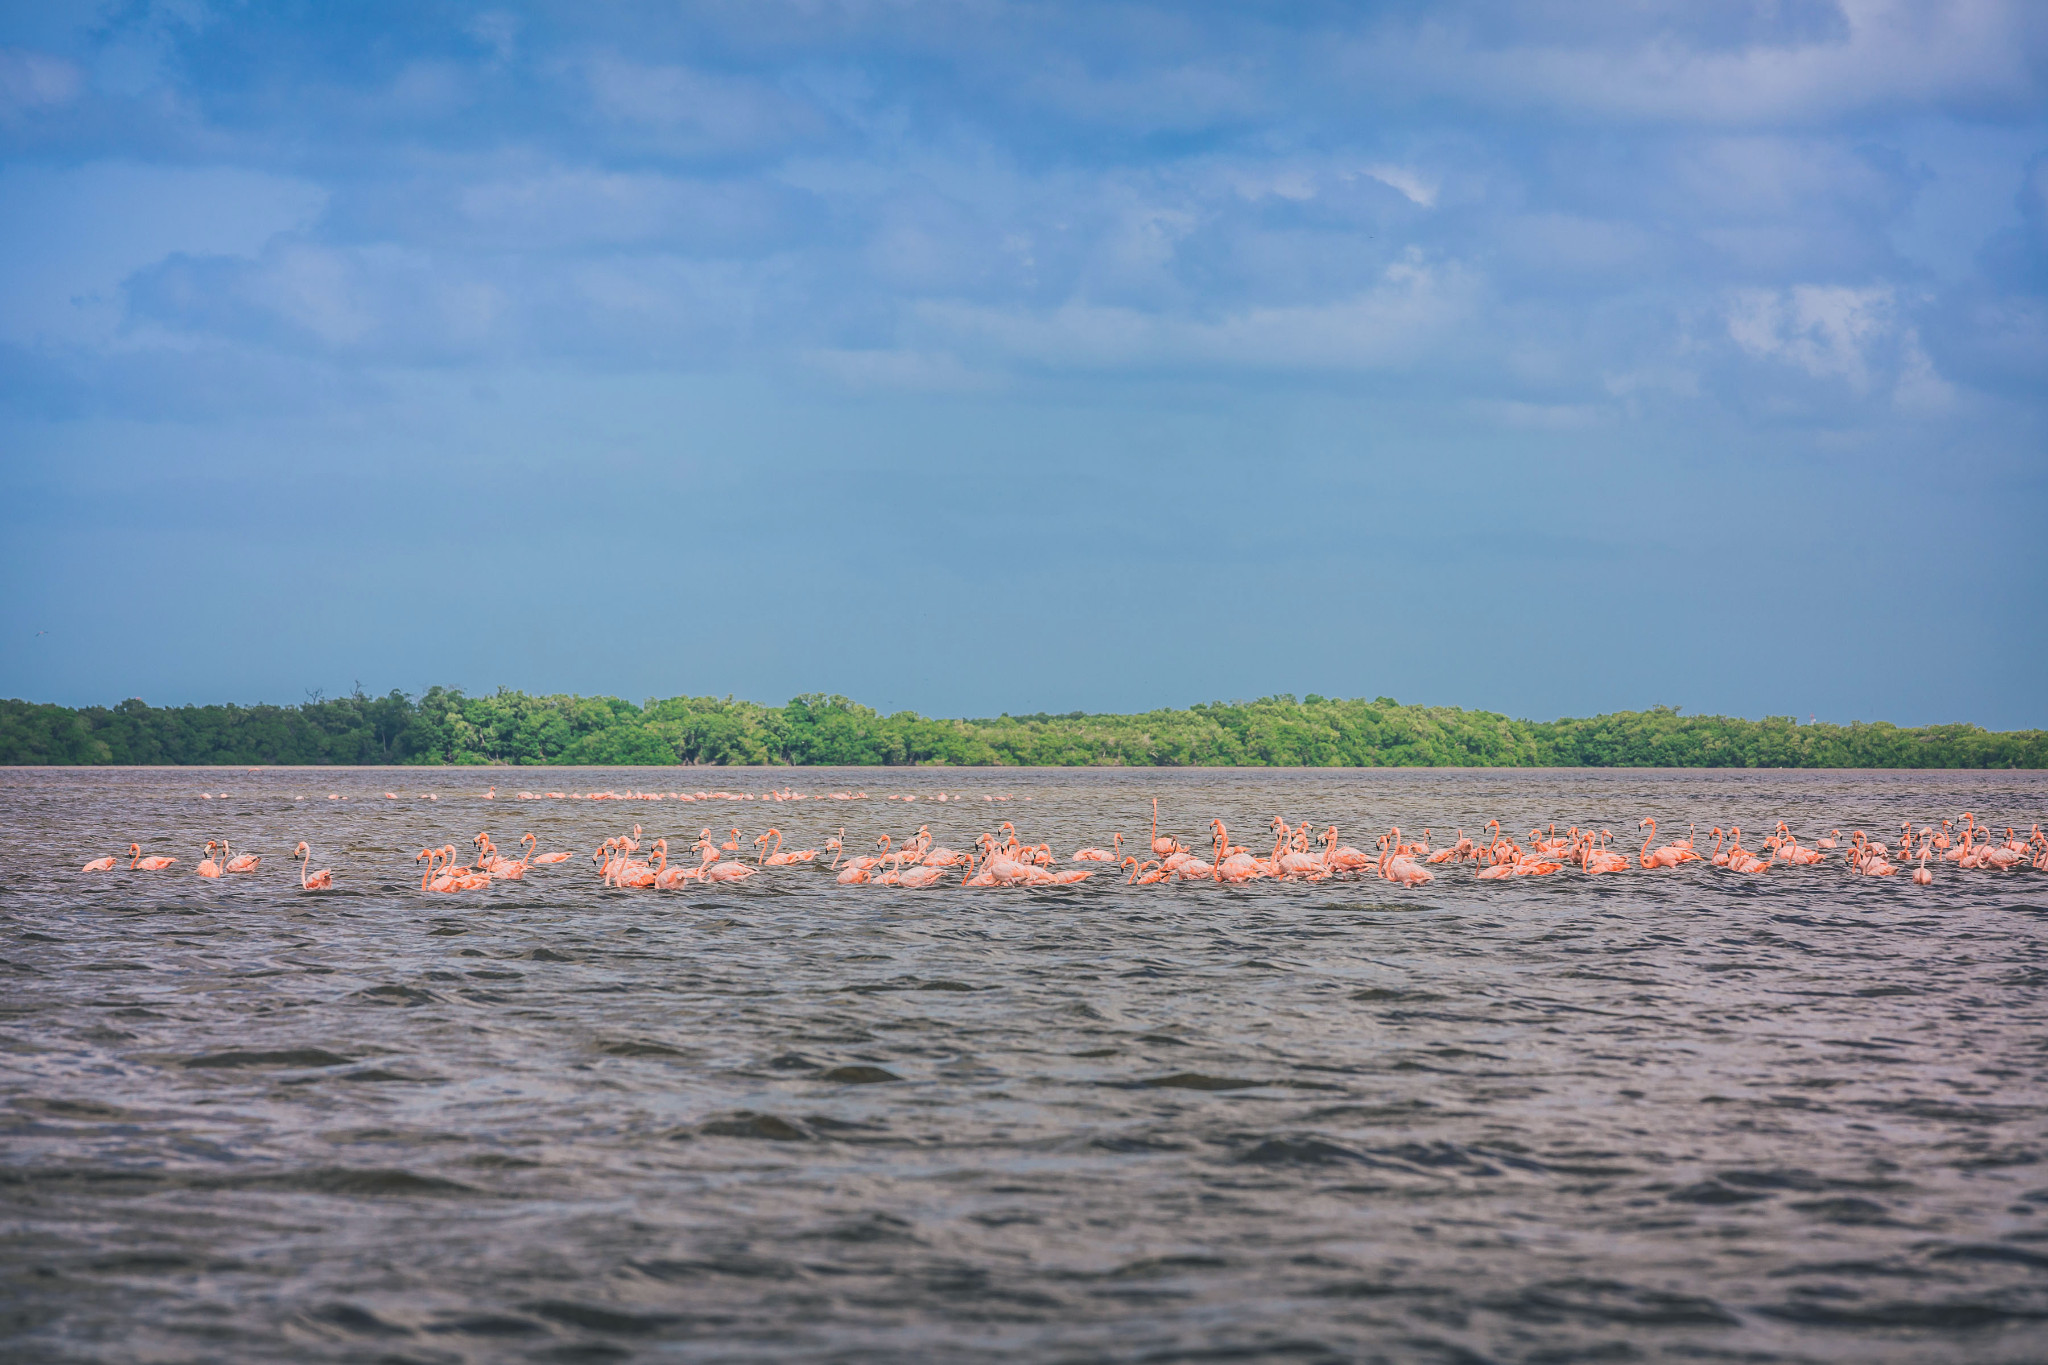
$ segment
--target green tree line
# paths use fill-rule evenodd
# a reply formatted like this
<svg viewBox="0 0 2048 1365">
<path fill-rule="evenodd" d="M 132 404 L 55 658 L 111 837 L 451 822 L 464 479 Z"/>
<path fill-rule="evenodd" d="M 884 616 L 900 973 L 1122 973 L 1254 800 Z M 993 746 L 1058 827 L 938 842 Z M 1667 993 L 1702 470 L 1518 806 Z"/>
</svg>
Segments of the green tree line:
<svg viewBox="0 0 2048 1365">
<path fill-rule="evenodd" d="M 535 696 L 504 689 L 482 697 L 436 686 L 417 698 L 396 690 L 377 698 L 362 693 L 292 705 L 152 707 L 133 698 L 114 707 L 71 707 L 0 700 L 0 765 L 580 764 L 584 765 L 1326 766 L 2037 768 L 2048 766 L 2048 731 L 1991 732 L 1967 723 L 1909 728 L 1884 723 L 1798 724 L 1794 719 L 1687 716 L 1670 707 L 1540 723 L 1479 711 L 1360 699 L 1280 696 L 1134 714 L 1005 715 L 992 719 L 932 719 L 908 711 L 887 715 L 839 696 L 805 694 L 778 708 L 727 698 L 672 698 L 635 704 L 613 697 Z"/>
</svg>

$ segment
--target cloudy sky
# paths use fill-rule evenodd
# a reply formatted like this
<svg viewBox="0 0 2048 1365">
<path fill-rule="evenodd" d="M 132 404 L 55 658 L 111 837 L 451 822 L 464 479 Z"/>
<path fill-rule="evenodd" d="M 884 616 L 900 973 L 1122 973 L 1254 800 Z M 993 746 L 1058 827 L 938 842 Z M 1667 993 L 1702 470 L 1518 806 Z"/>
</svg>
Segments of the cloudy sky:
<svg viewBox="0 0 2048 1365">
<path fill-rule="evenodd" d="M 935 714 L 1134 709 L 1280 692 L 1383 696 L 1545 717 L 1660 704 L 1728 713 L 2048 725 L 2048 7 L 2022 0 L 1757 0 L 1239 5 L 877 0 L 616 5 L 132 3 L 6 7 L 0 28 L 0 694 L 61 702 L 291 700 L 353 686 L 785 697 L 812 689 Z"/>
</svg>

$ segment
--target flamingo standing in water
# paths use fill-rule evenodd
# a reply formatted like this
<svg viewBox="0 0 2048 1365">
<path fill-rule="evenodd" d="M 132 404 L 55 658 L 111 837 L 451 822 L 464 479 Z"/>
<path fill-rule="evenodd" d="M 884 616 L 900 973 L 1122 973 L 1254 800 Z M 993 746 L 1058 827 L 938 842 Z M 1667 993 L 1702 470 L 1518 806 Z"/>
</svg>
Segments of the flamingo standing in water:
<svg viewBox="0 0 2048 1365">
<path fill-rule="evenodd" d="M 1392 827 L 1382 841 L 1382 852 L 1379 867 L 1380 875 L 1387 880 L 1397 882 L 1405 886 L 1417 886 L 1433 880 L 1435 875 L 1413 861 L 1409 847 L 1401 843 L 1399 827 Z"/>
<path fill-rule="evenodd" d="M 1757 857 L 1740 845 L 1740 827 L 1732 827 L 1732 841 L 1729 848 L 1727 866 L 1738 873 L 1753 874 L 1764 872 L 1771 864 L 1771 859 Z"/>
<path fill-rule="evenodd" d="M 1335 825 L 1330 825 L 1320 839 L 1326 846 L 1323 858 L 1325 866 L 1335 871 L 1359 871 L 1371 865 L 1372 860 L 1356 848 L 1341 843 L 1339 832 Z M 1454 850 L 1444 850 L 1448 854 Z"/>
<path fill-rule="evenodd" d="M 166 869 L 179 860 L 174 857 L 155 855 L 143 857 L 139 843 L 131 843 L 129 851 L 131 856 L 130 870 L 153 871 Z"/>
<path fill-rule="evenodd" d="M 1927 866 L 1927 861 L 1931 851 L 1930 846 L 1923 844 L 1919 856 L 1919 865 L 1912 874 L 1911 880 L 1917 885 L 1925 886 L 1933 883 L 1933 877 Z"/>
<path fill-rule="evenodd" d="M 943 877 L 945 868 L 927 863 L 921 863 L 902 872 L 898 875 L 896 884 L 913 889 L 925 889 L 935 884 Z M 1083 876 L 1092 875 L 1084 872 Z"/>
<path fill-rule="evenodd" d="M 214 859 L 214 851 L 218 845 L 215 840 L 208 840 L 205 845 L 203 860 L 197 865 L 196 872 L 202 878 L 217 879 L 221 874 L 221 867 Z"/>
<path fill-rule="evenodd" d="M 303 891 L 323 891 L 332 889 L 332 869 L 323 869 L 316 872 L 309 872 L 310 852 L 308 844 L 300 840 L 292 855 L 302 857 L 301 886 Z"/>
<path fill-rule="evenodd" d="M 1639 828 L 1647 826 L 1650 832 L 1639 854 L 1639 862 L 1642 869 L 1674 868 L 1689 860 L 1701 860 L 1698 854 L 1675 844 L 1668 844 L 1662 848 L 1653 850 L 1651 846 L 1656 836 L 1656 821 L 1652 818 L 1646 818 L 1639 823 Z"/>
<path fill-rule="evenodd" d="M 1120 852 L 1124 837 L 1120 832 L 1113 835 L 1112 850 L 1107 851 L 1094 847 L 1085 847 L 1076 851 L 1072 856 L 1071 861 L 1080 862 L 1120 862 Z"/>
<path fill-rule="evenodd" d="M 771 827 L 753 842 L 764 851 L 757 857 L 757 866 L 768 867 L 782 867 L 810 859 L 796 852 L 782 852 L 783 833 L 777 828 Z M 772 837 L 773 848 L 766 847 Z M 815 850 L 809 852 L 811 857 L 815 856 Z"/>
<path fill-rule="evenodd" d="M 725 882 L 742 880 L 755 874 L 756 868 L 739 861 L 718 861 L 720 850 L 707 835 L 700 840 L 697 846 L 704 860 L 696 875 L 704 882 Z"/>
<path fill-rule="evenodd" d="M 527 860 L 530 865 L 552 865 L 567 861 L 573 855 L 568 852 L 555 852 L 536 856 L 530 856 Z M 522 844 L 528 840 L 533 840 L 537 848 L 538 838 L 530 832 L 522 836 Z"/>
<path fill-rule="evenodd" d="M 694 879 L 701 869 L 692 869 L 680 866 L 669 867 L 666 838 L 655 840 L 652 849 L 658 860 L 653 885 L 658 890 L 678 889 L 686 881 Z"/>
<path fill-rule="evenodd" d="M 1626 870 L 1630 865 L 1628 857 L 1606 848 L 1588 832 L 1583 838 L 1580 862 L 1581 868 L 1591 876 Z M 1654 856 L 1661 864 L 1661 858 L 1667 850 L 1657 850 Z M 1609 831 L 1602 830 L 1602 836 L 1611 836 Z"/>
<path fill-rule="evenodd" d="M 530 847 L 524 851 L 528 856 L 516 861 L 507 859 L 498 855 L 495 847 L 486 845 L 493 856 L 487 867 L 494 879 L 521 880 L 530 865 Z"/>
<path fill-rule="evenodd" d="M 99 872 L 110 871 L 114 868 L 116 861 L 114 856 L 111 855 L 85 863 L 81 868 L 81 872 Z"/>
<path fill-rule="evenodd" d="M 233 855 L 227 843 L 222 841 L 223 872 L 238 874 L 255 873 L 261 861 L 261 856 L 252 854 Z"/>
<path fill-rule="evenodd" d="M 1162 870 L 1156 861 L 1148 861 L 1142 862 L 1133 855 L 1127 855 L 1122 863 L 1131 869 L 1127 884 L 1138 885 L 1148 885 L 1164 880 L 1168 874 Z"/>
</svg>

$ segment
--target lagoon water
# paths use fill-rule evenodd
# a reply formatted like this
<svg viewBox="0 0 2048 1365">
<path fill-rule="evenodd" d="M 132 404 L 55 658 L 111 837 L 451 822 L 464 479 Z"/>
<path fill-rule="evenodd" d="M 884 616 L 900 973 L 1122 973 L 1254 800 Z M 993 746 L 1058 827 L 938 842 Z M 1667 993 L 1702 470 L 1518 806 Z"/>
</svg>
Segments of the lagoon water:
<svg viewBox="0 0 2048 1365">
<path fill-rule="evenodd" d="M 1567 823 L 1633 830 L 1636 819 L 1883 832 L 1969 810 L 2001 829 L 2048 819 L 2044 774 L 1430 771 L 0 770 L 0 1355 L 10 1360 L 312 1361 L 1036 1359 L 2041 1361 L 2048 1348 L 2048 876 L 1940 871 L 1931 889 L 1827 866 L 1748 878 L 1710 868 L 1481 883 L 1460 869 L 1412 892 L 1372 879 L 1238 888 L 1126 887 L 1112 874 L 1053 892 L 840 888 L 820 864 L 677 894 L 604 890 L 586 854 L 606 834 L 779 826 L 804 847 L 845 826 L 849 848 L 926 824 L 956 848 L 1001 818 L 1060 850 L 1143 830 L 1152 795 L 1188 843 L 1217 815 L 1248 845 L 1274 814 L 1338 826 L 1363 849 L 1381 829 Z M 423 894 L 412 855 L 486 828 L 509 850 L 528 828 L 576 859 L 467 896 Z M 515 802 L 521 781 L 567 790 L 867 790 L 863 802 Z M 255 877 L 195 878 L 199 843 L 220 835 L 266 858 Z M 133 840 L 183 859 L 170 873 L 76 872 Z M 283 854 L 304 837 L 337 891 L 303 896 Z"/>
</svg>

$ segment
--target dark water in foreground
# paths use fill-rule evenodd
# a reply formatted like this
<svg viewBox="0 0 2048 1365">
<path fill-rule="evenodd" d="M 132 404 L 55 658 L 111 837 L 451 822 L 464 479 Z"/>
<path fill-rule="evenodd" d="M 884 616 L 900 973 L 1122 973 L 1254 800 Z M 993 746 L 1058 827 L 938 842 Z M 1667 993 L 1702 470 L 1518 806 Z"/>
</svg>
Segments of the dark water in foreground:
<svg viewBox="0 0 2048 1365">
<path fill-rule="evenodd" d="M 780 824 L 803 846 L 846 824 L 851 847 L 928 822 L 956 848 L 1002 817 L 1065 851 L 1142 825 L 1155 793 L 1189 842 L 1218 814 L 1248 843 L 1271 814 L 1337 824 L 1364 849 L 1378 828 L 1578 821 L 1632 829 L 1635 818 L 1881 831 L 1970 809 L 2001 827 L 2048 819 L 2048 778 L 2034 774 L 525 771 L 484 803 L 481 771 L 0 771 L 0 1356 L 10 1360 L 1188 1359 L 2037 1361 L 2048 1357 L 2048 876 L 1941 871 L 1932 889 L 1825 867 L 1746 878 L 1712 869 L 1479 883 L 1460 870 L 1412 893 L 1375 881 L 1233 889 L 1127 888 L 1109 878 L 1050 892 L 840 888 L 819 868 L 680 893 L 604 891 L 584 854 L 607 832 Z M 421 894 L 410 855 L 487 828 L 508 848 L 529 827 L 577 859 L 468 897 Z M 511 803 L 520 780 L 568 788 L 866 788 L 865 803 Z M 199 841 L 222 834 L 267 858 L 258 876 L 213 883 L 191 876 Z M 184 859 L 171 873 L 79 875 L 77 864 L 135 840 Z M 303 836 L 337 875 L 335 895 L 303 897 L 281 855 Z M 942 788 L 973 799 L 905 807 L 880 796 Z"/>
</svg>

